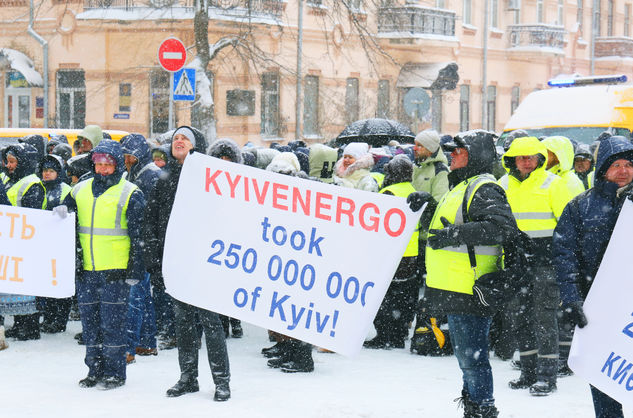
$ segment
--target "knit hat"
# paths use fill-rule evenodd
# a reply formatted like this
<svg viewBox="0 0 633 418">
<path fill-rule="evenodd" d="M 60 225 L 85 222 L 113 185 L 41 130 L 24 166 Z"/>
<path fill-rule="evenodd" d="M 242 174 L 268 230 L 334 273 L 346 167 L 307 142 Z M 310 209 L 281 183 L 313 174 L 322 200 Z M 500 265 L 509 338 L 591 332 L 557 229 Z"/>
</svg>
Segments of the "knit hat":
<svg viewBox="0 0 633 418">
<path fill-rule="evenodd" d="M 93 163 L 101 163 L 112 164 L 116 166 L 116 160 L 112 155 L 105 153 L 93 153 L 92 155 L 92 159 Z"/>
<path fill-rule="evenodd" d="M 437 131 L 428 129 L 420 132 L 415 138 L 415 142 L 420 144 L 433 154 L 439 149 L 440 143 L 440 137 Z"/>
<path fill-rule="evenodd" d="M 358 159 L 369 152 L 369 144 L 362 142 L 353 142 L 346 145 L 343 151 L 343 155 L 349 155 L 357 159 Z"/>
<path fill-rule="evenodd" d="M 185 136 L 191 143 L 194 148 L 195 148 L 196 144 L 195 134 L 194 133 L 190 128 L 186 127 L 181 127 L 176 130 L 172 136 L 173 139 L 176 135 L 181 134 Z"/>
</svg>

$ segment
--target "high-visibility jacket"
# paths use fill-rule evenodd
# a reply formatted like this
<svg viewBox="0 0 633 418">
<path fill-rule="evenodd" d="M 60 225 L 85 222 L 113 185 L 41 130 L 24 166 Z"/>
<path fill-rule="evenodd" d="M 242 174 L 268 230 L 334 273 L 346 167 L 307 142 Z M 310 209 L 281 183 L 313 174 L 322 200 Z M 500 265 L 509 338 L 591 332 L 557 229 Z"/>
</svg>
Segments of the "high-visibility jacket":
<svg viewBox="0 0 633 418">
<path fill-rule="evenodd" d="M 22 206 L 22 200 L 24 196 L 32 186 L 39 184 L 44 187 L 39 177 L 34 174 L 26 176 L 21 179 L 8 189 L 7 193 L 7 197 L 13 206 Z M 42 209 L 46 209 L 47 201 L 45 196 L 42 205 Z"/>
<path fill-rule="evenodd" d="M 427 274 L 426 283 L 428 287 L 468 294 L 473 294 L 472 288 L 476 280 L 483 275 L 499 270 L 498 262 L 502 253 L 501 245 L 487 246 L 474 246 L 476 266 L 472 268 L 467 246 L 463 245 L 435 250 L 427 245 L 425 254 Z M 467 201 L 467 209 L 470 205 L 475 193 L 482 185 L 496 182 L 492 175 L 485 174 L 472 177 L 460 183 L 442 197 L 432 219 L 429 229 L 440 229 L 445 228 L 440 219 L 444 217 L 453 224 L 458 225 L 464 224 L 462 202 Z M 468 191 L 468 196 L 464 197 Z"/>
<path fill-rule="evenodd" d="M 506 195 L 519 229 L 532 238 L 551 238 L 555 228 L 565 206 L 574 196 L 561 178 L 545 169 L 545 163 L 547 156 L 547 150 L 535 137 L 525 137 L 514 140 L 508 152 L 504 156 L 504 165 L 508 162 L 507 158 L 514 158 L 520 155 L 536 155 L 540 154 L 544 156 L 543 163 L 530 173 L 527 178 L 522 181 L 512 174 L 502 177 L 498 183 L 506 191 Z"/>
<path fill-rule="evenodd" d="M 370 172 L 370 174 L 374 180 L 375 180 L 378 185 L 379 188 L 382 189 L 385 175 L 383 173 L 377 172 Z"/>
<path fill-rule="evenodd" d="M 122 178 L 118 184 L 111 187 L 98 197 L 94 196 L 92 190 L 93 179 L 89 179 L 79 183 L 73 188 L 71 194 L 77 203 L 78 230 L 80 243 L 83 250 L 83 269 L 93 271 L 119 269 L 127 269 L 131 244 L 127 228 L 127 209 L 131 195 L 138 187 Z"/>
<path fill-rule="evenodd" d="M 4 172 L 0 172 L 0 181 L 3 182 L 1 183 L 6 185 L 9 181 L 10 179 L 8 175 Z"/>
<path fill-rule="evenodd" d="M 387 191 L 391 192 L 393 195 L 404 198 L 406 199 L 410 194 L 416 191 L 410 182 L 404 182 L 400 183 L 393 184 L 382 189 L 380 193 Z M 419 252 L 419 231 L 416 229 L 411 237 L 409 242 L 403 255 L 403 257 L 410 257 L 417 256 Z"/>
</svg>

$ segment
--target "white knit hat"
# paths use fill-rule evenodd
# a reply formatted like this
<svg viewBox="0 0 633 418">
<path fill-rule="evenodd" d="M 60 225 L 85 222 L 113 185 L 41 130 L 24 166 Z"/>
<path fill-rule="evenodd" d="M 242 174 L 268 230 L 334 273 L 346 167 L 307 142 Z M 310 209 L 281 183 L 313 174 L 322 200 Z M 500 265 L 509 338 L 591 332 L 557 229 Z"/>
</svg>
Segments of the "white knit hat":
<svg viewBox="0 0 633 418">
<path fill-rule="evenodd" d="M 415 138 L 415 142 L 416 142 L 423 146 L 432 153 L 434 153 L 439 149 L 440 143 L 440 137 L 437 131 L 429 129 L 420 132 Z"/>
<path fill-rule="evenodd" d="M 343 155 L 349 155 L 357 159 L 361 157 L 369 152 L 369 144 L 362 142 L 353 142 L 346 145 L 343 151 Z"/>
</svg>

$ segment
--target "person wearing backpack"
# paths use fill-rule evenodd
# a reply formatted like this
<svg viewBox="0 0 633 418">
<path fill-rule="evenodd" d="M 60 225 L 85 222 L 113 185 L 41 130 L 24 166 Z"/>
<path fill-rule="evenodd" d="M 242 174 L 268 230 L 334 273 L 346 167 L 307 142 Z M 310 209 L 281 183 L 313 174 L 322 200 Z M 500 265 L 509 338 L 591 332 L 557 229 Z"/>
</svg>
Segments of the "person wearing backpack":
<svg viewBox="0 0 633 418">
<path fill-rule="evenodd" d="M 443 149 L 451 152 L 451 171 L 448 176 L 450 189 L 440 200 L 429 224 L 424 218 L 424 213 L 432 210 L 435 202 L 427 192 L 415 192 L 408 199 L 412 211 L 419 210 L 426 201 L 430 206 L 423 213 L 422 228 L 429 227 L 429 234 L 425 251 L 427 275 L 424 293 L 422 314 L 428 314 L 432 316 L 447 315 L 451 338 L 454 351 L 463 374 L 462 402 L 464 406 L 464 417 L 497 417 L 498 413 L 493 396 L 493 378 L 489 358 L 489 331 L 494 310 L 483 305 L 473 293 L 473 287 L 478 279 L 487 274 L 498 270 L 498 264 L 502 246 L 511 240 L 519 232 L 504 192 L 491 174 L 496 156 L 494 134 L 480 129 L 459 134 L 450 142 L 443 145 Z M 468 247 L 473 249 L 471 258 Z M 476 352 L 481 355 L 472 356 Z"/>
<path fill-rule="evenodd" d="M 565 208 L 556 227 L 553 242 L 554 263 L 563 306 L 563 323 L 569 323 L 568 331 L 572 332 L 576 325 L 582 329 L 588 322 L 583 311 L 583 303 L 590 289 L 602 260 L 624 202 L 627 198 L 633 200 L 633 145 L 629 139 L 621 136 L 614 136 L 601 141 L 597 154 L 594 187 L 574 198 Z M 613 418 L 624 417 L 621 404 L 591 385 L 591 391 L 596 417 L 601 418 Z"/>
</svg>

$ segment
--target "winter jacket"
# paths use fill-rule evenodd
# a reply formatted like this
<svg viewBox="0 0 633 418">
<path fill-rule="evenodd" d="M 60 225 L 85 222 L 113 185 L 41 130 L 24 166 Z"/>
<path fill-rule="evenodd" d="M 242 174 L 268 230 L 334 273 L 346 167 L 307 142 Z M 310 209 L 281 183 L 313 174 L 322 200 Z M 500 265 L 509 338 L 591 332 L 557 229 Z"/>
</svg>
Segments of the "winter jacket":
<svg viewBox="0 0 633 418">
<path fill-rule="evenodd" d="M 147 271 L 153 275 L 153 280 L 157 277 L 162 277 L 162 258 L 166 232 L 169 219 L 174 202 L 182 166 L 178 161 L 174 159 L 170 148 L 168 162 L 150 194 L 144 216 L 143 235 L 144 242 L 143 257 Z M 195 135 L 196 143 L 192 152 L 206 153 L 207 142 L 203 134 L 195 128 L 191 128 Z"/>
<path fill-rule="evenodd" d="M 146 197 L 149 196 L 161 172 L 160 168 L 154 164 L 151 153 L 151 149 L 145 138 L 139 134 L 130 134 L 123 137 L 120 142 L 124 153 L 132 155 L 138 159 L 137 163 L 132 166 L 128 175 L 127 180 L 137 185 Z"/>
<path fill-rule="evenodd" d="M 73 213 L 76 209 L 75 203 L 70 193 L 71 188 L 67 183 L 66 172 L 62 158 L 53 154 L 49 154 L 40 161 L 37 172 L 38 177 L 42 178 L 43 165 L 52 165 L 57 173 L 57 179 L 50 181 L 41 180 L 46 190 L 47 205 L 45 210 L 51 210 L 57 206 L 64 205 Z"/>
<path fill-rule="evenodd" d="M 512 239 L 519 232 L 503 189 L 496 184 L 492 182 L 481 185 L 474 193 L 467 212 L 468 221 L 460 225 L 455 225 L 455 236 L 461 244 L 473 246 L 482 245 L 486 246 L 495 245 L 502 245 Z M 496 151 L 494 145 L 494 134 L 481 130 L 473 130 L 456 136 L 453 144 L 467 148 L 469 155 L 467 166 L 452 171 L 448 177 L 451 189 L 475 176 L 492 172 Z M 456 292 L 425 286 L 424 297 L 422 305 L 422 312 L 433 316 L 441 314 L 459 314 L 488 315 L 492 313 L 481 306 L 473 295 L 469 294 Z M 443 202 L 439 201 L 437 212 L 439 211 Z M 426 261 L 427 267 L 432 261 L 427 257 Z M 450 275 L 449 265 L 446 273 Z"/>
<path fill-rule="evenodd" d="M 214 141 L 209 147 L 208 151 L 208 155 L 218 158 L 225 158 L 232 162 L 243 164 L 243 159 L 242 154 L 237 143 L 233 140 L 229 138 L 221 138 Z"/>
<path fill-rule="evenodd" d="M 106 275 L 110 279 L 123 279 L 128 278 L 134 280 L 141 280 L 143 272 L 143 266 L 141 256 L 144 245 L 141 240 L 143 218 L 146 201 L 142 191 L 137 189 L 132 192 L 129 200 L 126 213 L 127 223 L 127 232 L 131 242 L 129 261 L 127 270 L 122 270 Z M 94 172 L 94 164 L 92 170 L 94 180 L 92 183 L 92 195 L 96 198 L 102 195 L 105 191 L 119 183 L 125 171 L 124 158 L 122 148 L 118 142 L 111 140 L 103 140 L 88 154 L 99 153 L 104 153 L 109 154 L 115 158 L 116 162 L 115 172 L 105 177 Z M 83 209 L 77 201 L 77 212 Z M 74 195 L 76 188 L 81 186 L 81 182 L 77 184 L 73 190 Z M 78 254 L 79 260 L 82 260 L 82 254 Z"/>
<path fill-rule="evenodd" d="M 6 172 L 10 180 L 4 185 L 7 192 L 19 181 L 23 178 L 35 173 L 38 161 L 37 157 L 38 155 L 36 149 L 30 145 L 22 143 L 9 146 L 2 150 L 2 160 L 6 165 L 7 159 L 7 154 L 10 153 L 15 156 L 18 162 L 16 169 L 11 173 Z M 41 209 L 46 196 L 46 191 L 43 184 L 40 183 L 29 188 L 22 197 L 20 206 L 35 209 Z"/>
<path fill-rule="evenodd" d="M 601 141 L 596 161 L 595 187 L 582 193 L 569 202 L 562 214 L 555 231 L 553 242 L 553 249 L 557 278 L 561 293 L 561 298 L 564 304 L 584 300 L 592 284 L 614 228 L 625 198 L 631 196 L 630 184 L 619 190 L 617 184 L 605 180 L 604 175 L 611 164 L 616 160 L 621 158 L 633 161 L 633 144 L 623 137 L 616 136 Z"/>
<path fill-rule="evenodd" d="M 36 134 L 32 134 L 34 135 L 29 135 L 19 139 L 19 143 L 28 144 L 35 148 L 37 152 L 36 163 L 40 161 L 47 153 L 47 140 L 43 136 Z"/>
<path fill-rule="evenodd" d="M 414 167 L 412 184 L 417 191 L 424 191 L 430 193 L 436 201 L 439 201 L 444 194 L 448 191 L 448 173 L 447 160 L 442 150 L 438 148 L 436 152 L 423 161 L 417 161 Z"/>
<path fill-rule="evenodd" d="M 350 188 L 354 188 L 367 191 L 378 192 L 378 185 L 374 179 L 370 174 L 370 171 L 374 164 L 373 156 L 369 153 L 367 153 L 360 157 L 352 164 L 345 169 L 343 167 L 343 158 L 338 160 L 334 167 L 333 183 L 337 185 Z"/>
<path fill-rule="evenodd" d="M 574 146 L 568 138 L 561 136 L 546 137 L 542 142 L 548 150 L 555 154 L 559 162 L 559 163 L 548 170 L 562 178 L 572 196 L 575 196 L 583 192 L 585 188 L 582 182 L 573 170 L 574 158 Z"/>
<path fill-rule="evenodd" d="M 314 144 L 310 146 L 309 159 L 309 176 L 317 178 L 324 183 L 332 183 L 334 167 L 338 158 L 338 154 L 336 150 L 323 144 Z"/>
</svg>

